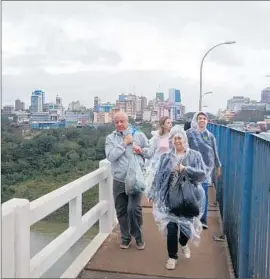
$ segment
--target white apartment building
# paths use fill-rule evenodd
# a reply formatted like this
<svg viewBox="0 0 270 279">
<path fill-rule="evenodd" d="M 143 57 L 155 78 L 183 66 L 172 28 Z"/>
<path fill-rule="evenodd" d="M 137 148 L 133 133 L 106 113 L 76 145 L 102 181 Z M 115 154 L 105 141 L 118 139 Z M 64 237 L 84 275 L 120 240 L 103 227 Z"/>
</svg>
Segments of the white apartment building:
<svg viewBox="0 0 270 279">
<path fill-rule="evenodd" d="M 94 119 L 93 123 L 98 124 L 104 124 L 111 123 L 112 121 L 112 116 L 110 112 L 94 112 Z"/>
</svg>

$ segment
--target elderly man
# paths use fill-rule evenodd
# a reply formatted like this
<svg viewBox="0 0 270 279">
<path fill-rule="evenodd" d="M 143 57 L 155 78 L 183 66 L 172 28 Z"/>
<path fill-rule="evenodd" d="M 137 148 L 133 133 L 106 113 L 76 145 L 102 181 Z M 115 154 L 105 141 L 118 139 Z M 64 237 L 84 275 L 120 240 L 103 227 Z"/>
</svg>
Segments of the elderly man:
<svg viewBox="0 0 270 279">
<path fill-rule="evenodd" d="M 133 195 L 126 195 L 125 190 L 125 181 L 130 154 L 133 152 L 133 143 L 134 143 L 142 148 L 148 146 L 148 141 L 145 135 L 141 132 L 133 132 L 129 125 L 127 113 L 119 111 L 114 116 L 114 122 L 116 130 L 111 134 L 107 136 L 106 140 L 105 151 L 107 159 L 111 162 L 111 166 L 113 177 L 113 192 L 116 212 L 120 227 L 121 235 L 121 241 L 120 246 L 123 250 L 129 248 L 133 236 L 136 241 L 136 245 L 139 250 L 143 250 L 145 246 L 142 235 L 141 227 L 143 222 L 142 217 L 141 194 Z M 138 159 L 141 166 L 143 167 L 144 163 L 144 158 L 138 154 Z"/>
</svg>

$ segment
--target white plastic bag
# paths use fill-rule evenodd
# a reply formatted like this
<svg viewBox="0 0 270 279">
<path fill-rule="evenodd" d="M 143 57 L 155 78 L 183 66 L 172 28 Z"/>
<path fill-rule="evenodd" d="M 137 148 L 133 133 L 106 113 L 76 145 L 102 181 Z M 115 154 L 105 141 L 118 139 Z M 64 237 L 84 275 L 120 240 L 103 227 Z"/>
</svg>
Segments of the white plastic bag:
<svg viewBox="0 0 270 279">
<path fill-rule="evenodd" d="M 127 195 L 133 195 L 138 194 L 144 192 L 145 188 L 146 188 L 145 179 L 140 165 L 137 158 L 138 155 L 134 154 L 130 155 L 130 159 L 126 177 L 125 182 L 125 191 Z"/>
</svg>

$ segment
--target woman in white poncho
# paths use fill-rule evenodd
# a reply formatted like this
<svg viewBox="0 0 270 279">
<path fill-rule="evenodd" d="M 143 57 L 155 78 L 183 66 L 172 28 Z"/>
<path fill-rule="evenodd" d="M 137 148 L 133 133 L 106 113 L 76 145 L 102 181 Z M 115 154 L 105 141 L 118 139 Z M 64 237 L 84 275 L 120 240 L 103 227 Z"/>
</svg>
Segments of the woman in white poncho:
<svg viewBox="0 0 270 279">
<path fill-rule="evenodd" d="M 178 257 L 178 242 L 181 244 L 183 253 L 186 258 L 190 258 L 191 253 L 188 244 L 188 240 L 198 243 L 202 229 L 200 219 L 204 209 L 205 197 L 201 182 L 205 179 L 206 169 L 205 165 L 199 152 L 189 149 L 186 132 L 178 125 L 171 129 L 169 139 L 172 140 L 173 148 L 168 152 L 161 156 L 155 176 L 153 184 L 147 196 L 154 202 L 153 213 L 156 222 L 160 230 L 166 235 L 168 256 L 169 258 L 166 264 L 166 269 L 175 269 Z M 175 197 L 169 198 L 172 189 L 184 189 L 184 184 L 178 184 L 178 178 L 185 175 L 190 182 L 189 186 L 193 194 L 198 211 L 197 216 L 193 216 L 191 211 L 189 215 L 180 210 L 176 211 L 172 211 L 170 201 Z M 180 238 L 177 237 L 180 230 Z"/>
<path fill-rule="evenodd" d="M 153 136 L 149 142 L 149 146 L 142 149 L 138 146 L 134 146 L 133 149 L 137 154 L 141 154 L 145 159 L 149 159 L 146 165 L 146 185 L 145 194 L 147 195 L 148 191 L 152 184 L 155 172 L 161 155 L 169 151 L 172 147 L 169 139 L 169 134 L 171 130 L 172 126 L 172 122 L 169 116 L 163 116 L 159 121 L 159 131 L 155 132 Z"/>
</svg>

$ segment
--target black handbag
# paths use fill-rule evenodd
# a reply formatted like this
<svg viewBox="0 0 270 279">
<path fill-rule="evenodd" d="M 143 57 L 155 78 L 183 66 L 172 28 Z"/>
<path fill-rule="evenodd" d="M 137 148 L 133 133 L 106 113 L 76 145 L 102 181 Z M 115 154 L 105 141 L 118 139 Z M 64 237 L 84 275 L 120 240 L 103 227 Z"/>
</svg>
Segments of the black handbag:
<svg viewBox="0 0 270 279">
<path fill-rule="evenodd" d="M 192 217 L 197 217 L 200 212 L 199 202 L 194 191 L 198 190 L 195 184 L 190 180 L 185 172 L 179 174 L 177 181 L 168 189 L 167 196 L 167 205 L 171 213 L 177 216 Z"/>
</svg>

